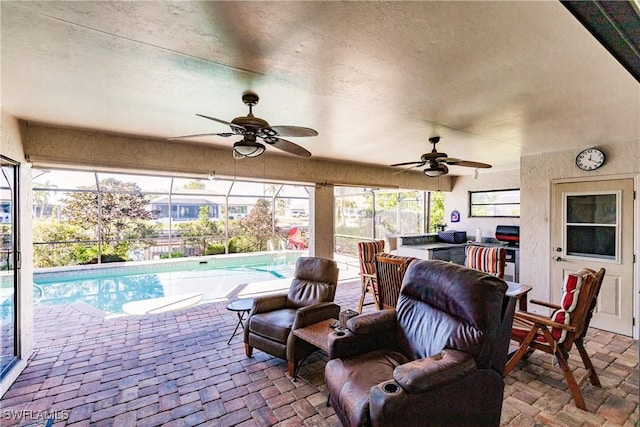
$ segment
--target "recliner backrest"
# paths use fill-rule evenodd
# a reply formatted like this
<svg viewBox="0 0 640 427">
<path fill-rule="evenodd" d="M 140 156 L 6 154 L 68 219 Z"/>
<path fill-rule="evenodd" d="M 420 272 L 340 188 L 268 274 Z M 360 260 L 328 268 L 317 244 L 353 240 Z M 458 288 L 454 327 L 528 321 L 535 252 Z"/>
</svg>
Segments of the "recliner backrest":
<svg viewBox="0 0 640 427">
<path fill-rule="evenodd" d="M 287 306 L 294 308 L 298 308 L 322 302 L 330 302 L 334 300 L 337 284 L 339 271 L 335 261 L 327 259 L 311 257 L 300 257 L 297 261 L 293 280 L 288 293 L 287 300 Z"/>
<path fill-rule="evenodd" d="M 436 260 L 416 260 L 410 264 L 405 275 L 399 300 L 396 308 L 399 325 L 407 348 L 404 352 L 410 352 L 407 356 L 417 359 L 433 355 L 446 348 L 461 350 L 473 356 L 479 368 L 491 368 L 498 344 L 505 307 L 506 283 L 499 278 L 454 264 Z"/>
</svg>

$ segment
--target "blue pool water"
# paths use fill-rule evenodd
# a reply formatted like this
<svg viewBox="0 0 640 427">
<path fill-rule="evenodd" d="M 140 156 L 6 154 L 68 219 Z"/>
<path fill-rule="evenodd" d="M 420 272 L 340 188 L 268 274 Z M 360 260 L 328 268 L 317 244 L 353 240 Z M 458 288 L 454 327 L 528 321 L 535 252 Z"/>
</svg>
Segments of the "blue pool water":
<svg viewBox="0 0 640 427">
<path fill-rule="evenodd" d="M 168 262 L 146 263 L 131 267 L 130 263 L 119 265 L 106 265 L 96 268 L 57 269 L 57 271 L 39 272 L 34 273 L 34 310 L 44 306 L 67 304 L 81 301 L 109 313 L 121 314 L 123 305 L 129 302 L 162 297 L 194 293 L 201 293 L 204 301 L 213 301 L 246 294 L 271 290 L 288 289 L 295 265 L 295 261 L 300 254 L 286 254 L 289 256 L 277 258 L 266 256 L 251 256 L 236 258 L 198 259 L 179 262 Z M 6 313 L 5 301 L 0 304 L 0 317 L 5 317 Z"/>
</svg>

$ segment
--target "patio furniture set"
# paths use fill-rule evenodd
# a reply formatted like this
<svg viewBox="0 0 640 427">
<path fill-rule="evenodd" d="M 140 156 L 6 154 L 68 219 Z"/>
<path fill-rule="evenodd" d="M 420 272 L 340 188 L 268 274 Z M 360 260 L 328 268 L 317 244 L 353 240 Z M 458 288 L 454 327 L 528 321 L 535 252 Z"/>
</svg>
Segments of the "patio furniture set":
<svg viewBox="0 0 640 427">
<path fill-rule="evenodd" d="M 325 368 L 325 379 L 331 405 L 344 426 L 421 425 L 428 419 L 430 425 L 469 425 L 470 421 L 486 425 L 499 426 L 503 400 L 504 378 L 520 361 L 536 350 L 548 352 L 557 358 L 577 408 L 587 410 L 579 385 L 587 377 L 594 386 L 601 386 L 583 343 L 605 271 L 581 270 L 566 277 L 560 306 L 531 300 L 553 310 L 552 316 L 535 315 L 526 311 L 526 299 L 531 286 L 502 281 L 499 248 L 473 249 L 466 267 L 438 260 L 422 260 L 383 253 L 384 241 L 359 243 L 362 289 L 358 312 L 344 312 L 340 323 L 341 308 L 333 302 L 338 278 L 338 267 L 334 260 L 311 257 L 300 257 L 288 293 L 229 303 L 228 309 L 236 312 L 239 320 L 231 339 L 243 327 L 246 357 L 251 357 L 254 348 L 288 361 L 289 375 L 295 380 L 300 366 L 306 357 L 318 350 L 326 351 L 329 360 Z M 581 381 L 576 381 L 567 363 L 568 353 L 575 344 L 587 371 Z M 366 294 L 372 295 L 377 311 L 360 314 Z"/>
</svg>

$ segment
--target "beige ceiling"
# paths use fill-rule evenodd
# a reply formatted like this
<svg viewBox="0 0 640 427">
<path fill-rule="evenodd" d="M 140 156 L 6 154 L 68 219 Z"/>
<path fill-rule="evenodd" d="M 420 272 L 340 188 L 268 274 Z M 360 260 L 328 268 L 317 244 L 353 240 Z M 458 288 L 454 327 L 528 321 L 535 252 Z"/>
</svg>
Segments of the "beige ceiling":
<svg viewBox="0 0 640 427">
<path fill-rule="evenodd" d="M 320 132 L 316 138 L 289 138 L 319 157 L 384 165 L 415 160 L 430 149 L 427 138 L 436 134 L 443 136 L 438 148 L 452 157 L 494 164 L 494 170 L 517 169 L 522 155 L 640 140 L 640 87 L 634 79 L 559 2 L 158 2 L 25 2 L 1 2 L 2 108 L 18 118 L 43 123 L 158 138 L 209 132 L 228 132 L 227 126 L 195 116 L 196 112 L 229 121 L 248 112 L 240 97 L 249 88 L 262 97 L 253 113 L 275 125 L 309 126 Z M 234 139 L 211 136 L 192 140 L 230 148 Z M 450 167 L 453 175 L 473 173 L 471 168 Z"/>
</svg>

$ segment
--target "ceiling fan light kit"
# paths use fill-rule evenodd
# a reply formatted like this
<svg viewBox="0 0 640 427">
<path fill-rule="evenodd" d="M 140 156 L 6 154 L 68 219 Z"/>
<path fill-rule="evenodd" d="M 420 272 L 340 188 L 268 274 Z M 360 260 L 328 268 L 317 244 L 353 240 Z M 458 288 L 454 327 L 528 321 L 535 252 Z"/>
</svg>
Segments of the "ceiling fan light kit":
<svg viewBox="0 0 640 427">
<path fill-rule="evenodd" d="M 259 101 L 258 95 L 250 91 L 246 91 L 242 97 L 243 103 L 249 107 L 249 112 L 247 116 L 236 117 L 230 122 L 201 114 L 196 115 L 229 126 L 233 132 L 195 134 L 169 138 L 174 139 L 207 136 L 216 136 L 227 137 L 235 135 L 242 135 L 243 139 L 233 144 L 233 153 L 235 159 L 259 157 L 266 150 L 265 145 L 255 141 L 257 137 L 267 144 L 286 152 L 302 157 L 310 157 L 311 153 L 304 148 L 290 141 L 280 138 L 281 136 L 294 137 L 304 137 L 317 136 L 318 132 L 311 128 L 295 126 L 270 126 L 267 121 L 253 115 L 252 109 Z"/>
<path fill-rule="evenodd" d="M 437 166 L 430 166 L 430 167 L 423 170 L 424 174 L 430 177 L 438 177 L 444 175 L 448 173 L 448 168 L 446 165 L 442 164 L 438 164 Z"/>
<path fill-rule="evenodd" d="M 243 139 L 243 140 L 234 143 L 233 148 L 234 152 L 240 155 L 238 156 L 251 158 L 260 156 L 265 151 L 265 147 L 262 143 L 247 141 Z"/>
</svg>

